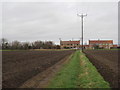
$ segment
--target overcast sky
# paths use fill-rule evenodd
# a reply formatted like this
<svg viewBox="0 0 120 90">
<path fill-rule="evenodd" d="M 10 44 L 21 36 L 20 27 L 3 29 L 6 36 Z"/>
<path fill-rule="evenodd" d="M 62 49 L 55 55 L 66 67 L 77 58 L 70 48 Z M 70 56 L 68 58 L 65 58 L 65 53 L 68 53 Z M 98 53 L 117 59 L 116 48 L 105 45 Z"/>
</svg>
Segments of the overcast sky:
<svg viewBox="0 0 120 90">
<path fill-rule="evenodd" d="M 77 13 L 87 13 L 88 15 L 84 19 L 84 43 L 85 43 L 90 39 L 110 39 L 114 40 L 114 43 L 118 43 L 118 3 L 116 2 L 4 2 L 2 5 L 2 16 L 3 14 L 2 21 L 2 37 L 6 38 L 10 41 L 16 40 L 23 41 L 27 41 L 44 40 L 42 41 L 49 40 L 53 41 L 57 44 L 59 44 L 59 37 L 63 40 L 71 40 L 73 37 L 73 40 L 79 40 L 81 37 L 81 21 L 80 17 L 77 16 Z"/>
</svg>

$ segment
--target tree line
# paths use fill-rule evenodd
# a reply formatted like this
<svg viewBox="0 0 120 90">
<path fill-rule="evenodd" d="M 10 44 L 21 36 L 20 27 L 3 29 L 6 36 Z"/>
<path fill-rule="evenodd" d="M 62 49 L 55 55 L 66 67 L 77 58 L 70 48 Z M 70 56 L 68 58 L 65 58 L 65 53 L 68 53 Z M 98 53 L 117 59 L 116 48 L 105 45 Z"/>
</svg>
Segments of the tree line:
<svg viewBox="0 0 120 90">
<path fill-rule="evenodd" d="M 18 49 L 22 50 L 23 48 L 23 50 L 32 49 L 60 49 L 60 46 L 59 45 L 55 45 L 52 41 L 42 41 L 38 40 L 33 42 L 21 42 L 16 40 L 11 42 L 10 43 L 7 39 L 3 38 L 2 37 L 0 44 L 0 48 L 3 49 L 10 49 L 11 50 Z"/>
</svg>

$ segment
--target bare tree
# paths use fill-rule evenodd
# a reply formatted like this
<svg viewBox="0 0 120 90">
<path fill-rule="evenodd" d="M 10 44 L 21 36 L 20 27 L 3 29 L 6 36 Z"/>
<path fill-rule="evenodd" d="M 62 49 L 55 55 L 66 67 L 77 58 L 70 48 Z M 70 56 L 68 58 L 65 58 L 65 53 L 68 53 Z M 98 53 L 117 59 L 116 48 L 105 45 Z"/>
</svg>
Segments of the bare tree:
<svg viewBox="0 0 120 90">
<path fill-rule="evenodd" d="M 94 49 L 99 49 L 99 45 L 95 44 L 93 44 Z"/>
<path fill-rule="evenodd" d="M 26 49 L 30 49 L 30 43 L 28 42 L 24 42 L 23 44 L 23 48 Z"/>
<path fill-rule="evenodd" d="M 43 48 L 43 42 L 41 41 L 36 41 L 33 43 L 35 48 L 38 49 Z"/>
<path fill-rule="evenodd" d="M 54 49 L 60 49 L 60 45 L 54 45 Z"/>
<path fill-rule="evenodd" d="M 20 42 L 16 40 L 17 41 L 13 41 L 12 44 L 12 49 L 20 49 L 21 45 L 21 43 Z"/>
<path fill-rule="evenodd" d="M 24 42 L 24 43 L 17 41 L 17 40 L 12 42 L 8 42 L 8 40 L 4 38 L 1 39 L 1 44 L 0 45 L 2 48 L 3 49 L 42 49 L 40 48 L 45 49 L 58 49 L 61 47 L 54 45 L 55 44 L 51 41 L 44 41 L 46 42 L 42 41 L 38 40 L 39 41 L 31 42 L 32 43 L 28 42 Z"/>
<path fill-rule="evenodd" d="M 52 49 L 54 45 L 52 41 L 48 41 L 44 42 L 45 49 Z"/>
<path fill-rule="evenodd" d="M 2 47 L 2 49 L 6 49 L 8 46 L 8 40 L 4 38 L 2 38 L 1 41 L 0 45 L 1 44 L 0 46 Z"/>
</svg>

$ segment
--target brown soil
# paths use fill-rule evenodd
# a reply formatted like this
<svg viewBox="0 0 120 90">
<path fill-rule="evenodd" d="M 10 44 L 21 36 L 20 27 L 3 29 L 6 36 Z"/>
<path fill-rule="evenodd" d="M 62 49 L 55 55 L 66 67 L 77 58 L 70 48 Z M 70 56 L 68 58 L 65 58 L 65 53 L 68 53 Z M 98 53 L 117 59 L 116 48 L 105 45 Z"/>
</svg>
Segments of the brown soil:
<svg viewBox="0 0 120 90">
<path fill-rule="evenodd" d="M 118 88 L 118 84 L 119 86 L 118 82 L 119 78 L 118 80 L 118 62 L 119 64 L 118 59 L 118 50 L 86 50 L 84 51 L 86 55 L 93 64 L 94 65 L 95 65 L 98 70 L 102 76 L 103 76 L 105 80 L 109 82 L 111 87 L 114 88 Z"/>
<path fill-rule="evenodd" d="M 5 88 L 17 88 L 24 84 L 27 81 L 31 78 L 32 78 L 38 74 L 39 74 L 44 71 L 48 68 L 55 64 L 66 57 L 67 56 L 73 53 L 75 51 L 3 51 L 2 54 L 2 76 L 3 74 L 2 81 L 2 87 Z"/>
<path fill-rule="evenodd" d="M 69 55 L 67 56 L 63 59 L 58 62 L 49 68 L 44 71 L 40 73 L 28 80 L 24 83 L 22 83 L 24 84 L 19 87 L 21 88 L 47 88 L 47 87 L 52 79 L 61 68 L 64 64 L 68 63 L 72 55 L 70 57 Z"/>
</svg>

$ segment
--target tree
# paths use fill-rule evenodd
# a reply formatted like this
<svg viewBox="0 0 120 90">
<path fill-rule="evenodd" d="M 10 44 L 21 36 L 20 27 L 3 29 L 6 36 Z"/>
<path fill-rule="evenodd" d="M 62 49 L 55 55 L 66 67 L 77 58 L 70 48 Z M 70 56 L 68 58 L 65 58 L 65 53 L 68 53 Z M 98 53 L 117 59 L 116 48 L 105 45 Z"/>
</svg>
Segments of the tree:
<svg viewBox="0 0 120 90">
<path fill-rule="evenodd" d="M 36 41 L 31 45 L 34 46 L 35 49 L 41 49 L 39 48 L 43 47 L 43 45 L 44 45 L 42 41 Z"/>
<path fill-rule="evenodd" d="M 13 41 L 12 44 L 11 48 L 14 49 L 20 49 L 22 45 L 21 44 L 20 42 L 16 40 L 17 41 Z"/>
<path fill-rule="evenodd" d="M 61 47 L 58 45 L 57 46 L 55 45 L 54 44 L 52 41 L 48 41 L 44 42 L 45 41 L 40 41 L 30 42 L 32 43 L 28 42 L 25 42 L 23 43 L 16 40 L 12 42 L 8 42 L 8 40 L 4 38 L 1 39 L 0 47 L 3 49 L 42 49 L 40 48 L 45 49 L 55 49 L 53 48 L 58 49 Z"/>
<path fill-rule="evenodd" d="M 30 49 L 31 47 L 29 42 L 24 42 L 23 45 L 23 49 Z"/>
<path fill-rule="evenodd" d="M 8 40 L 4 38 L 2 38 L 1 41 L 1 45 L 2 49 L 6 49 L 8 46 Z"/>
<path fill-rule="evenodd" d="M 55 49 L 60 49 L 60 45 L 55 45 Z"/>
<path fill-rule="evenodd" d="M 94 49 L 99 49 L 99 45 L 95 44 L 93 45 Z"/>
</svg>

